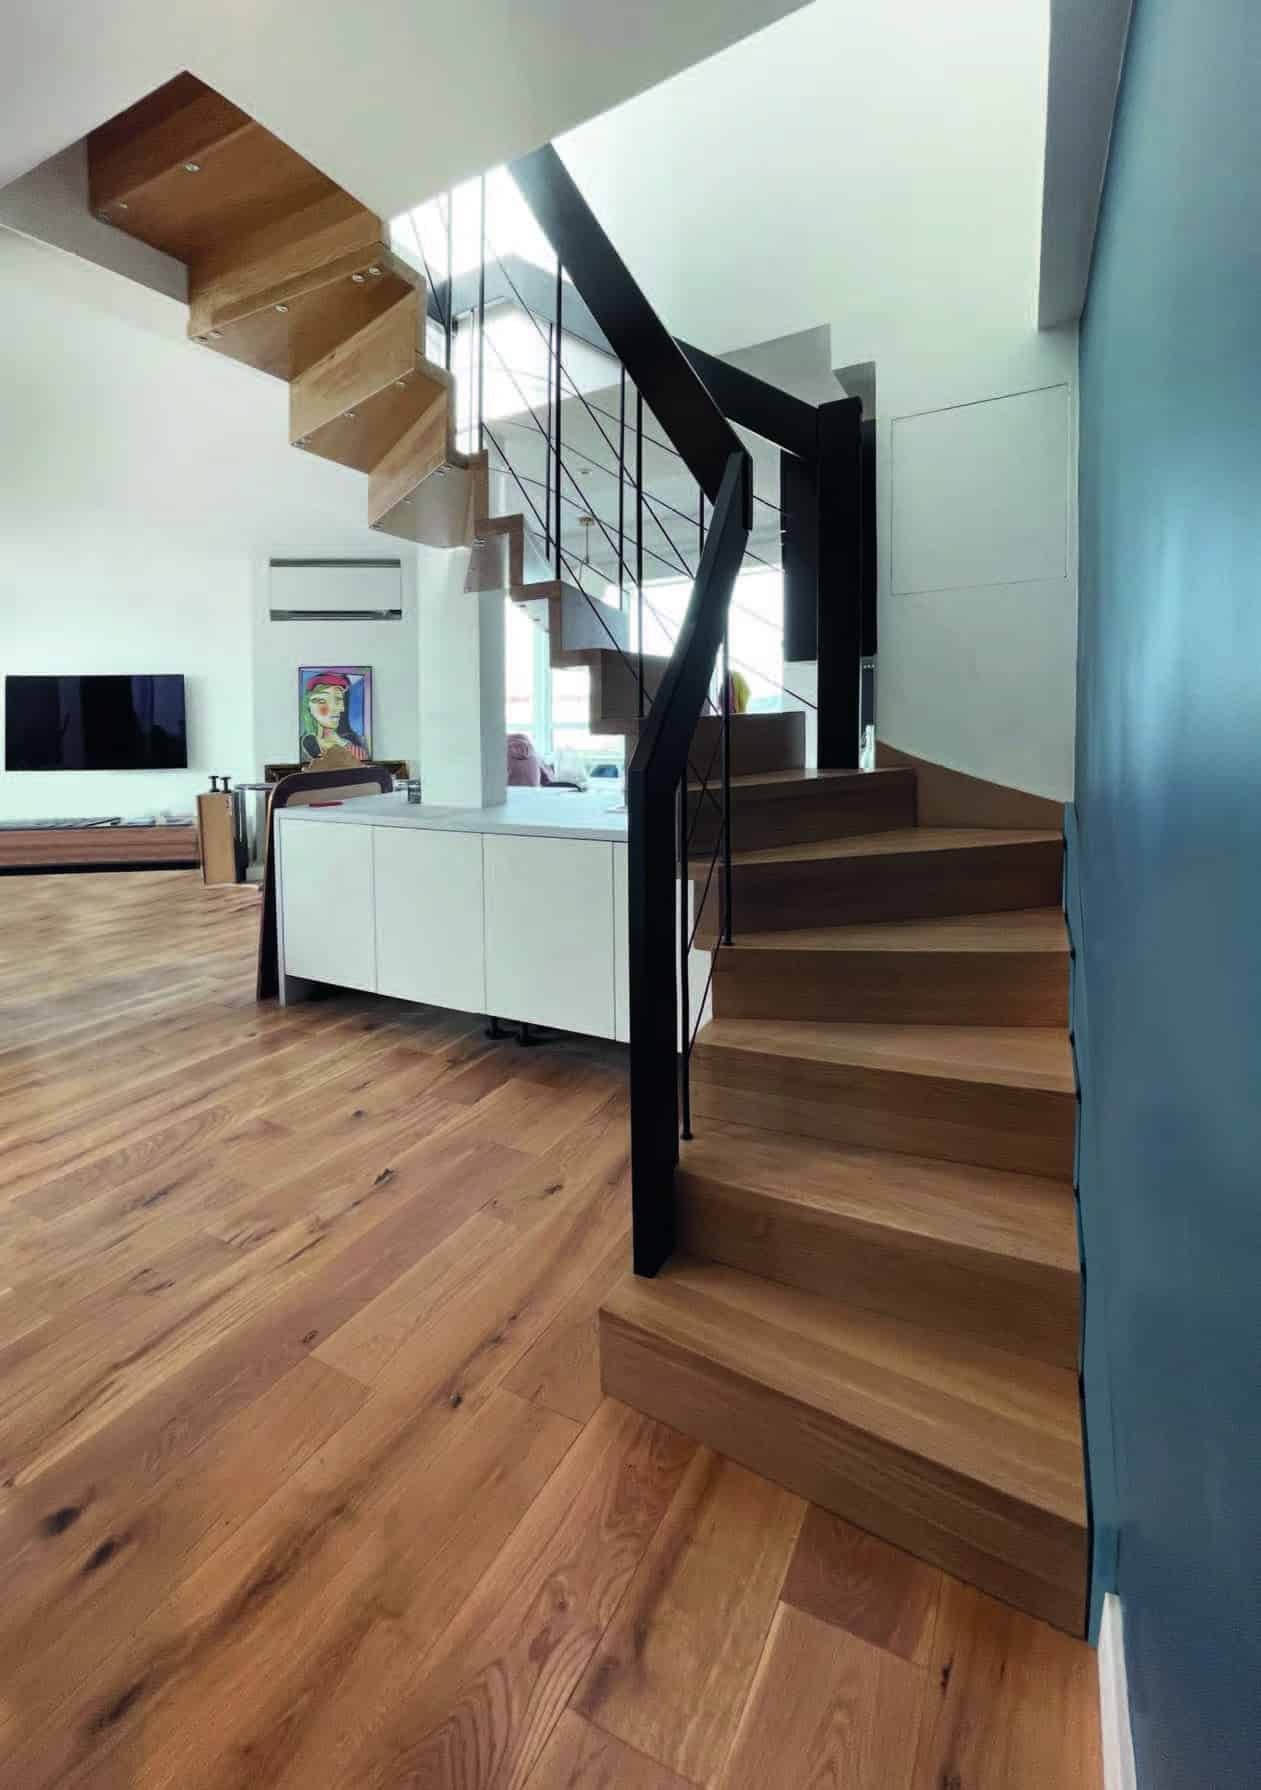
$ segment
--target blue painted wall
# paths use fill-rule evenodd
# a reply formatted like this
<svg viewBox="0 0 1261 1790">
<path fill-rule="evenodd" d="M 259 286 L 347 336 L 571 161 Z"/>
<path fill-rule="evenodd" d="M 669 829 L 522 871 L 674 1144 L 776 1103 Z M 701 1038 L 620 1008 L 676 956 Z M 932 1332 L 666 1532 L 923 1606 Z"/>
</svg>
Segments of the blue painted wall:
<svg viewBox="0 0 1261 1790">
<path fill-rule="evenodd" d="M 1088 1301 L 1087 1386 L 1100 1421 L 1091 1436 L 1097 1520 L 1115 1529 L 1141 1790 L 1243 1790 L 1261 1785 L 1261 0 L 1137 0 L 1082 340 L 1081 415 L 1081 609 L 1075 871 L 1081 930 L 1078 970 L 1089 1028 L 1080 1170 Z"/>
</svg>

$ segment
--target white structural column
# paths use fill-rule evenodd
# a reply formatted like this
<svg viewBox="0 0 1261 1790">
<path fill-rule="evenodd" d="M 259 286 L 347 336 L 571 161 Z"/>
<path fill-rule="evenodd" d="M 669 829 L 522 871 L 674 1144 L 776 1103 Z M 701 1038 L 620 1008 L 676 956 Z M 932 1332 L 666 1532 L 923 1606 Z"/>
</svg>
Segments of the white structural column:
<svg viewBox="0 0 1261 1790">
<path fill-rule="evenodd" d="M 506 770 L 504 591 L 470 594 L 462 589 L 468 556 L 460 552 L 443 555 L 445 576 L 426 576 L 436 555 L 423 555 L 420 583 L 419 615 L 421 776 L 425 803 L 473 807 L 497 806 L 504 801 Z"/>
</svg>

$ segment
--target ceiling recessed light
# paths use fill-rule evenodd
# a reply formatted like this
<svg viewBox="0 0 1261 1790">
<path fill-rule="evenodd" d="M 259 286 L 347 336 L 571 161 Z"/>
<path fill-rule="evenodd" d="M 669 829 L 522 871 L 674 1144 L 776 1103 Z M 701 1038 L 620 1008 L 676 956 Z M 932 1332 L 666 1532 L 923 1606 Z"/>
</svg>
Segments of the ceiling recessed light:
<svg viewBox="0 0 1261 1790">
<path fill-rule="evenodd" d="M 189 161 L 184 164 L 184 171 L 189 174 L 198 174 L 201 170 L 201 166 L 198 162 Z"/>
<path fill-rule="evenodd" d="M 288 313 L 289 307 L 287 304 L 281 303 L 277 303 L 274 308 L 277 313 L 283 315 Z"/>
</svg>

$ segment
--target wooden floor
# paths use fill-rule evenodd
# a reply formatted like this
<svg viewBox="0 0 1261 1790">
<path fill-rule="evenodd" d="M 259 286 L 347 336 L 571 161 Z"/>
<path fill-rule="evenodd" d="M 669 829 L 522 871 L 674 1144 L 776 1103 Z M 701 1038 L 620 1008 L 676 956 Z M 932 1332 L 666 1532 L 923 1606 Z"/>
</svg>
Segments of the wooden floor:
<svg viewBox="0 0 1261 1790">
<path fill-rule="evenodd" d="M 1100 1781 L 1095 1655 L 1083 1645 L 996 1603 L 599 1394 L 594 1317 L 627 1258 L 628 1211 L 625 1059 L 614 1046 L 491 1047 L 469 1018 L 349 996 L 284 1012 L 252 1001 L 256 892 L 204 888 L 195 872 L 9 878 L 0 883 L 0 1675 L 0 1782 L 21 1790 L 377 1787 L 467 1790 L 807 1790 L 1094 1790 Z"/>
</svg>

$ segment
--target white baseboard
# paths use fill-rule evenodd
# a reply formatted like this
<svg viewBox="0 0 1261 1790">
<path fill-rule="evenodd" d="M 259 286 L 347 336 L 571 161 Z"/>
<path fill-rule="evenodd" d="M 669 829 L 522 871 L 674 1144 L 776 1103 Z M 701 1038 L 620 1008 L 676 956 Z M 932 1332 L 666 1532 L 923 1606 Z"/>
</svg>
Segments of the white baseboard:
<svg viewBox="0 0 1261 1790">
<path fill-rule="evenodd" d="M 1122 1609 L 1119 1596 L 1109 1592 L 1104 1599 L 1099 1638 L 1098 1657 L 1104 1785 L 1106 1790 L 1137 1790 L 1137 1782 L 1128 1697 Z"/>
</svg>

